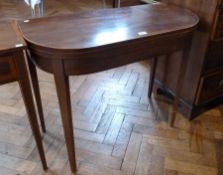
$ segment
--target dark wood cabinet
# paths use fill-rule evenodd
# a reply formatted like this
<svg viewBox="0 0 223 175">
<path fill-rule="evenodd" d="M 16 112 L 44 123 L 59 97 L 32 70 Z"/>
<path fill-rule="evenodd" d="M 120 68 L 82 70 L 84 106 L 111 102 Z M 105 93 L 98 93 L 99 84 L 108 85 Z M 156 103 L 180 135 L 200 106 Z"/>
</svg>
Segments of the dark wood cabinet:
<svg viewBox="0 0 223 175">
<path fill-rule="evenodd" d="M 216 97 L 223 96 L 223 71 L 218 71 L 220 72 L 214 72 L 213 74 L 209 74 L 201 77 L 201 82 L 200 82 L 198 94 L 196 104 L 198 105 L 202 103 L 216 98 Z"/>
<path fill-rule="evenodd" d="M 211 41 L 207 50 L 207 52 L 204 64 L 204 68 L 203 70 L 204 74 L 212 71 L 213 70 L 217 69 L 221 69 L 223 64 L 223 42 L 221 41 Z"/>
<path fill-rule="evenodd" d="M 217 10 L 217 13 L 215 23 L 215 27 L 216 29 L 214 31 L 214 39 L 219 39 L 223 38 L 223 8 L 222 10 L 221 8 Z"/>
<path fill-rule="evenodd" d="M 201 19 L 199 27 L 195 34 L 193 39 L 188 68 L 184 82 L 181 97 L 181 102 L 180 109 L 184 116 L 190 119 L 192 119 L 201 113 L 223 102 L 223 1 L 221 0 L 160 0 L 160 2 L 174 4 L 191 10 L 197 14 Z M 179 63 L 177 57 L 181 57 L 183 55 L 178 52 L 163 59 L 159 59 L 157 67 L 156 80 L 156 85 L 173 94 L 175 94 L 175 90 L 177 74 L 179 67 Z"/>
</svg>

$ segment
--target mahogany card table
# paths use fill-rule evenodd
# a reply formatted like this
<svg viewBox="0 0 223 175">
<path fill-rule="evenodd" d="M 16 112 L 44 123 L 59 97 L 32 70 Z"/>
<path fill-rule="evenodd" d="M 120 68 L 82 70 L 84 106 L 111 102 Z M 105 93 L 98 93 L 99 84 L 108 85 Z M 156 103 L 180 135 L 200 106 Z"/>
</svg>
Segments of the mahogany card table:
<svg viewBox="0 0 223 175">
<path fill-rule="evenodd" d="M 19 83 L 25 105 L 28 115 L 28 117 L 31 127 L 37 146 L 40 156 L 42 163 L 43 168 L 47 170 L 47 166 L 45 157 L 40 133 L 35 108 L 32 94 L 31 85 L 29 81 L 29 76 L 26 64 L 25 57 L 26 44 L 21 36 L 16 23 L 12 22 L 0 22 L 0 28 L 1 32 L 0 33 L 0 85 L 14 81 L 18 81 Z M 41 120 L 42 128 L 45 133 L 45 127 L 44 120 Z"/>
<path fill-rule="evenodd" d="M 79 75 L 92 73 L 109 69 L 146 59 L 153 59 L 153 64 L 150 77 L 149 98 L 151 95 L 158 56 L 164 55 L 168 55 L 176 51 L 183 50 L 183 56 L 178 76 L 177 91 L 172 112 L 171 123 L 173 123 L 177 110 L 182 82 L 186 69 L 188 55 L 193 33 L 197 26 L 199 19 L 196 15 L 189 11 L 178 7 L 164 4 L 155 4 L 153 5 L 144 5 L 110 9 L 104 9 L 86 12 L 77 13 L 70 15 L 58 16 L 27 20 L 19 22 L 20 29 L 27 44 L 30 55 L 30 59 L 33 64 L 29 64 L 31 70 L 35 70 L 34 63 L 41 69 L 53 74 L 55 79 L 57 93 L 59 100 L 63 126 L 70 165 L 72 173 L 77 170 L 76 165 L 74 143 L 73 127 L 69 86 L 69 75 Z M 31 71 L 31 77 L 37 80 L 36 71 Z M 39 88 L 34 89 L 39 91 Z"/>
</svg>

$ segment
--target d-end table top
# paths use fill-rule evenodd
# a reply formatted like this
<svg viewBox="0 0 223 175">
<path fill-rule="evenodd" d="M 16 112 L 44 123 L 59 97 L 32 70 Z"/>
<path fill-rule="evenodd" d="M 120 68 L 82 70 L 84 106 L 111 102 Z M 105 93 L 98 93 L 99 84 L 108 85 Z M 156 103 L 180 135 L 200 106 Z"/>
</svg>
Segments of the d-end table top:
<svg viewBox="0 0 223 175">
<path fill-rule="evenodd" d="M 0 54 L 10 51 L 13 51 L 22 49 L 26 46 L 25 42 L 22 37 L 19 31 L 15 22 L 11 21 L 9 22 L 0 22 L 0 27 L 1 31 L 0 34 Z"/>
<path fill-rule="evenodd" d="M 122 43 L 138 39 L 157 37 L 174 32 L 194 29 L 197 25 L 200 19 L 194 14 L 188 10 L 171 5 L 161 4 L 156 4 L 154 5 L 143 5 L 112 9 L 104 9 L 81 13 L 77 13 L 70 15 L 58 16 L 34 19 L 20 21 L 19 24 L 21 30 L 26 41 L 32 44 L 42 47 L 59 50 L 85 51 L 89 49 L 107 45 L 111 45 L 115 43 Z"/>
</svg>

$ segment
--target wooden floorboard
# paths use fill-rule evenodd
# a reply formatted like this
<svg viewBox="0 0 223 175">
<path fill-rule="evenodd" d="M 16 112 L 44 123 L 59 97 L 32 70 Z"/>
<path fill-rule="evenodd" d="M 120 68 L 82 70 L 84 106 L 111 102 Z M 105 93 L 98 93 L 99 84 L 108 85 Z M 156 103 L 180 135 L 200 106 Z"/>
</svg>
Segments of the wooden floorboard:
<svg viewBox="0 0 223 175">
<path fill-rule="evenodd" d="M 185 119 L 179 114 L 177 116 L 175 127 L 171 129 L 167 124 L 167 118 L 171 109 L 171 105 L 157 99 L 154 93 L 152 102 L 149 102 L 147 98 L 149 74 L 149 63 L 145 61 L 94 74 L 81 76 L 74 76 L 70 77 L 72 107 L 76 148 L 78 164 L 78 174 L 81 175 L 223 175 L 223 107 L 216 108 L 201 115 L 195 120 L 190 122 Z M 40 84 L 41 94 L 43 102 L 47 131 L 43 136 L 43 141 L 49 168 L 47 172 L 43 172 L 34 140 L 30 129 L 25 110 L 18 83 L 12 83 L 0 86 L 0 174 L 9 175 L 71 175 L 68 162 L 57 98 L 53 76 L 38 69 Z M 75 0 L 64 5 L 58 0 L 48 0 L 47 6 L 48 10 L 48 15 L 54 15 L 60 13 L 71 13 L 74 11 L 87 10 L 97 8 L 103 8 L 102 2 L 98 0 L 92 1 L 87 0 L 79 1 Z M 28 12 L 21 14 L 20 5 L 14 6 L 13 4 L 22 2 L 15 0 L 11 1 L 1 0 L 0 5 L 0 20 L 24 18 L 29 16 Z"/>
</svg>

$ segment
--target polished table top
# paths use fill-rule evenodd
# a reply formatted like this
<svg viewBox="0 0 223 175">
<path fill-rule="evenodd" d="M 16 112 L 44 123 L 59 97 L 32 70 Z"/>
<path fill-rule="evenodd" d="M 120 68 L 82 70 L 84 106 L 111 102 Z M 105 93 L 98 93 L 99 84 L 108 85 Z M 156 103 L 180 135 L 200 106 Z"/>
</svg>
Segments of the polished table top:
<svg viewBox="0 0 223 175">
<path fill-rule="evenodd" d="M 157 37 L 160 35 L 192 28 L 197 25 L 199 20 L 197 16 L 187 10 L 173 6 L 162 4 L 157 5 L 145 5 L 128 7 L 122 8 L 91 11 L 83 13 L 76 13 L 71 15 L 43 18 L 28 20 L 19 23 L 20 26 L 25 39 L 29 42 L 39 46 L 55 49 L 71 49 L 74 51 L 82 51 L 86 49 L 108 45 L 115 43 L 126 42 L 131 40 L 140 39 L 151 37 Z"/>
<path fill-rule="evenodd" d="M 110 9 L 103 9 L 92 11 L 80 12 L 69 15 L 58 16 L 20 21 L 19 24 L 21 31 L 38 66 L 45 71 L 53 73 L 52 61 L 56 59 L 63 60 L 70 60 L 64 63 L 65 69 L 67 75 L 76 75 L 92 73 L 120 66 L 156 56 L 174 52 L 180 50 L 188 45 L 190 36 L 197 26 L 199 20 L 197 16 L 190 11 L 174 6 L 162 4 L 144 5 Z"/>
<path fill-rule="evenodd" d="M 25 43 L 25 42 L 19 33 L 18 29 L 15 23 L 11 22 L 0 22 L 0 27 L 1 31 L 0 38 L 0 53 L 4 53 L 10 51 L 21 49 L 23 49 L 26 44 Z"/>
</svg>

